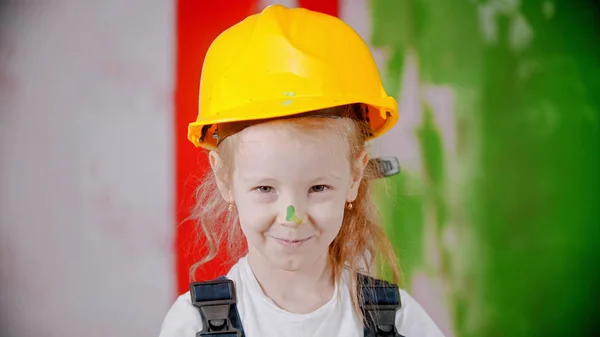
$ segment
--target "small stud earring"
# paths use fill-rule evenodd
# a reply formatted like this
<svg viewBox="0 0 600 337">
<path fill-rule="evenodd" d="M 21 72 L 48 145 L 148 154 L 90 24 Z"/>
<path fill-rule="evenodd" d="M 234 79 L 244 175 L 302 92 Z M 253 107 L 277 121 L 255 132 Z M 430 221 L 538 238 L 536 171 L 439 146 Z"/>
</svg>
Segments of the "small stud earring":
<svg viewBox="0 0 600 337">
<path fill-rule="evenodd" d="M 352 210 L 353 208 L 353 203 L 351 202 L 347 202 L 346 208 L 349 210 Z"/>
<path fill-rule="evenodd" d="M 229 203 L 228 207 L 228 211 L 230 212 L 233 211 L 234 207 L 234 204 L 233 203 Z"/>
</svg>

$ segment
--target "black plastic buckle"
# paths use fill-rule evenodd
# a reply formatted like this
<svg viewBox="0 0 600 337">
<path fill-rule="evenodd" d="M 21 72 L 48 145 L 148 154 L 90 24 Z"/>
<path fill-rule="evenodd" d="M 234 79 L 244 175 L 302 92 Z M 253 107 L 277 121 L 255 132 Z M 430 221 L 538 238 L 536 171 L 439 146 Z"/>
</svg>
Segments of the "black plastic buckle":
<svg viewBox="0 0 600 337">
<path fill-rule="evenodd" d="M 401 308 L 401 301 L 398 287 L 383 281 L 378 280 L 375 282 L 363 284 L 362 294 L 363 296 L 363 302 L 362 309 L 365 316 L 365 322 L 369 328 L 369 333 L 368 337 L 401 337 L 396 328 L 395 323 L 396 312 Z"/>
<path fill-rule="evenodd" d="M 369 161 L 369 164 L 374 166 L 376 173 L 378 178 L 384 178 L 393 176 L 400 173 L 401 171 L 398 158 L 394 157 L 380 157 L 378 158 L 374 158 Z"/>
<path fill-rule="evenodd" d="M 192 300 L 192 305 L 199 309 L 203 323 L 203 329 L 195 335 L 198 337 L 203 336 L 236 337 L 243 337 L 242 333 L 239 329 L 235 328 L 232 319 L 232 310 L 237 310 L 233 307 L 236 302 L 235 290 L 233 281 L 226 279 L 208 281 L 193 283 L 190 285 L 190 289 Z"/>
<path fill-rule="evenodd" d="M 396 313 L 400 306 L 398 305 L 364 305 L 364 311 L 367 316 L 367 321 L 373 330 L 372 333 L 374 333 L 373 337 L 395 337 L 400 336 L 397 332 L 395 325 L 395 319 Z"/>
</svg>

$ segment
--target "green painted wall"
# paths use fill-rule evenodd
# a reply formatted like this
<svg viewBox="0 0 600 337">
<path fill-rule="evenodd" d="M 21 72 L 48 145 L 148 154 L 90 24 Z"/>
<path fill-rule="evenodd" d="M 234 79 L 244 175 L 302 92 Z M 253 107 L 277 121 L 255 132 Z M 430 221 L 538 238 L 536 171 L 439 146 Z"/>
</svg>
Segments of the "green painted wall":
<svg viewBox="0 0 600 337">
<path fill-rule="evenodd" d="M 583 1 L 372 0 L 370 5 L 372 26 L 371 46 L 386 51 L 388 57 L 382 71 L 388 92 L 402 92 L 402 76 L 411 64 L 418 69 L 419 81 L 407 85 L 418 86 L 422 94 L 441 87 L 452 96 L 452 107 L 442 111 L 436 104 L 436 94 L 420 95 L 420 125 L 411 131 L 420 149 L 419 170 L 407 170 L 389 181 L 395 198 L 381 198 L 386 227 L 399 251 L 408 288 L 419 294 L 443 294 L 439 300 L 423 304 L 442 308 L 436 317 L 446 317 L 455 336 L 594 336 L 595 302 L 600 299 L 598 258 L 600 223 L 600 129 L 600 17 L 592 6 Z M 452 147 L 444 143 L 448 139 L 447 111 L 451 112 Z M 414 52 L 414 62 L 408 62 L 410 51 Z"/>
</svg>

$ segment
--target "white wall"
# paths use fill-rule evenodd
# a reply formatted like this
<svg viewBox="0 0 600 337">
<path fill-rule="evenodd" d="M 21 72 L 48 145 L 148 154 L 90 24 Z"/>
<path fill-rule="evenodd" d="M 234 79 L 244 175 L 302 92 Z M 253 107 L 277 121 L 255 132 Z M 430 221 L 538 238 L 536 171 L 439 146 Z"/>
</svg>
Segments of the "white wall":
<svg viewBox="0 0 600 337">
<path fill-rule="evenodd" d="M 172 243 L 174 232 L 173 197 L 173 96 L 174 46 L 174 1 L 142 0 L 63 1 L 22 1 L 3 10 L 0 22 L 0 280 L 1 336 L 112 337 L 156 336 L 165 313 L 174 298 L 175 286 Z"/>
</svg>

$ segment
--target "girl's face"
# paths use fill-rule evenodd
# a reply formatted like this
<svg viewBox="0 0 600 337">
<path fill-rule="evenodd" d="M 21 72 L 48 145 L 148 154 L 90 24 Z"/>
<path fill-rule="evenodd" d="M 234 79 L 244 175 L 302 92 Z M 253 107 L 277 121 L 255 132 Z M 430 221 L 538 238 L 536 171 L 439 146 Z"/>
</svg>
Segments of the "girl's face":
<svg viewBox="0 0 600 337">
<path fill-rule="evenodd" d="M 238 212 L 242 230 L 246 236 L 250 255 L 255 255 L 272 266 L 290 271 L 308 267 L 327 256 L 328 248 L 337 235 L 342 224 L 346 202 L 355 200 L 364 167 L 368 160 L 365 152 L 350 163 L 349 158 L 349 146 L 340 136 L 330 135 L 316 136 L 293 131 L 280 123 L 265 123 L 246 128 L 239 136 L 239 145 L 234 157 L 233 177 L 226 188 L 221 185 L 221 190 L 226 200 L 235 203 Z M 215 153 L 211 153 L 211 163 L 214 167 L 219 158 Z"/>
</svg>

